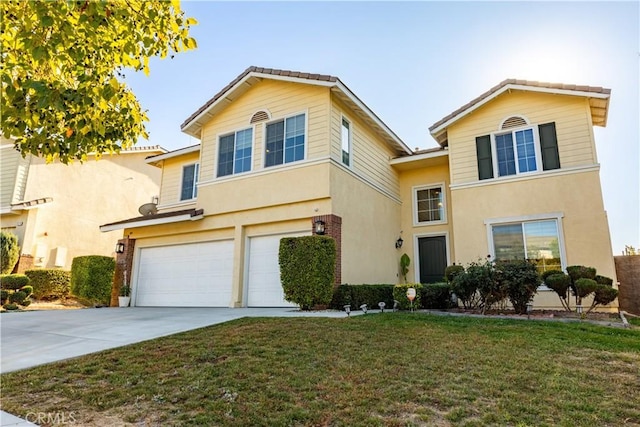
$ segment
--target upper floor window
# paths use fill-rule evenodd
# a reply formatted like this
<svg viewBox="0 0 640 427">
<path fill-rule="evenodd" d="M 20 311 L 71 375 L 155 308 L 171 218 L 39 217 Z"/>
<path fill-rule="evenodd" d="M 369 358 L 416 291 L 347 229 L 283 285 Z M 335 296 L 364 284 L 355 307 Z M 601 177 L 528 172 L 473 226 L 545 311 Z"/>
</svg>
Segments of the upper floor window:
<svg viewBox="0 0 640 427">
<path fill-rule="evenodd" d="M 217 171 L 217 176 L 220 177 L 250 171 L 252 163 L 252 136 L 253 138 L 252 128 L 242 130 L 229 135 L 222 136 L 219 140 L 218 166 Z"/>
<path fill-rule="evenodd" d="M 445 199 L 443 189 L 445 185 L 433 185 L 435 186 L 414 187 L 414 223 L 425 225 L 427 224 L 442 223 L 446 221 L 445 206 Z"/>
<path fill-rule="evenodd" d="M 183 166 L 182 182 L 181 189 L 181 195 L 180 200 L 186 200 L 195 199 L 197 195 L 197 187 L 199 171 L 199 163 Z"/>
<path fill-rule="evenodd" d="M 305 114 L 301 114 L 271 123 L 266 125 L 266 146 L 265 167 L 268 167 L 296 161 L 304 159 L 305 153 Z"/>
<path fill-rule="evenodd" d="M 554 122 L 537 126 L 489 135 L 481 136 L 476 138 L 476 148 L 479 179 L 481 180 L 544 170 L 559 169 L 560 165 L 555 125 Z"/>
<path fill-rule="evenodd" d="M 341 134 L 342 160 L 343 164 L 350 166 L 351 164 L 351 130 L 349 121 L 342 117 Z"/>
</svg>

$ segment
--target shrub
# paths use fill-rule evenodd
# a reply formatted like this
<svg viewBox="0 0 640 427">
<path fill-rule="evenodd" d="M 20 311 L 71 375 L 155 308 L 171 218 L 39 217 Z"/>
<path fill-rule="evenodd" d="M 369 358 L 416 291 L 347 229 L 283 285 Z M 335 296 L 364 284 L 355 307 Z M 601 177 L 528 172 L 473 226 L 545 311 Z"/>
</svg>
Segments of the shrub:
<svg viewBox="0 0 640 427">
<path fill-rule="evenodd" d="M 1 231 L 0 234 L 0 274 L 8 274 L 12 272 L 19 258 L 20 249 L 18 243 L 18 237 L 13 233 Z"/>
<path fill-rule="evenodd" d="M 597 275 L 596 275 L 594 279 L 598 284 L 607 286 L 611 287 L 613 284 L 613 279 L 610 278 L 605 276 Z"/>
<path fill-rule="evenodd" d="M 18 310 L 19 308 L 20 307 L 16 304 L 14 303 L 11 303 L 3 305 L 3 309 L 4 308 L 9 311 L 14 310 Z"/>
<path fill-rule="evenodd" d="M 401 273 L 405 282 L 407 281 L 407 274 L 409 271 L 410 261 L 410 257 L 405 253 L 401 256 L 400 261 L 400 265 Z"/>
<path fill-rule="evenodd" d="M 618 294 L 618 290 L 606 285 L 598 284 L 594 292 L 594 298 L 591 306 L 587 312 L 588 313 L 594 309 L 598 305 L 606 305 L 612 302 L 617 298 Z"/>
<path fill-rule="evenodd" d="M 451 286 L 447 283 L 431 283 L 429 284 L 423 284 L 420 294 L 422 307 L 426 309 L 446 309 L 451 307 Z"/>
<path fill-rule="evenodd" d="M 559 274 L 565 274 L 563 271 L 559 270 L 544 270 L 546 271 L 542 272 L 540 276 L 543 283 L 544 282 L 546 285 L 547 279 L 548 277 L 552 275 Z"/>
<path fill-rule="evenodd" d="M 452 292 L 454 293 L 465 309 L 475 309 L 479 307 L 481 303 L 477 287 L 477 283 L 465 272 L 462 272 L 454 276 L 451 285 Z"/>
<path fill-rule="evenodd" d="M 558 295 L 564 308 L 568 311 L 570 311 L 568 300 L 568 291 L 571 285 L 571 278 L 566 274 L 562 272 L 557 272 L 557 273 L 546 276 L 545 281 L 546 286 L 555 291 Z"/>
<path fill-rule="evenodd" d="M 595 279 L 596 275 L 596 269 L 594 268 L 582 266 L 568 266 L 566 269 L 567 273 L 571 278 L 573 284 L 575 285 L 576 281 L 582 278 Z"/>
<path fill-rule="evenodd" d="M 536 293 L 541 280 L 534 263 L 524 260 L 516 260 L 512 261 L 502 261 L 497 264 L 500 279 L 506 287 L 509 300 L 517 314 L 526 314 L 527 305 L 533 298 Z"/>
<path fill-rule="evenodd" d="M 81 256 L 73 259 L 71 271 L 71 293 L 94 303 L 98 303 L 108 305 L 110 301 L 114 273 L 115 271 L 115 260 L 111 257 L 95 255 L 89 256 Z"/>
<path fill-rule="evenodd" d="M 418 283 L 410 284 L 412 283 L 407 283 L 403 284 L 396 284 L 393 289 L 393 297 L 395 301 L 398 301 L 399 305 L 399 309 L 404 310 L 408 310 L 412 308 L 415 310 L 421 308 L 421 294 L 422 284 Z M 414 288 L 416 291 L 416 295 L 413 303 L 408 299 L 407 294 L 407 290 L 410 288 Z"/>
<path fill-rule="evenodd" d="M 0 290 L 0 305 L 4 305 L 6 302 L 9 296 L 9 291 L 5 290 Z"/>
<path fill-rule="evenodd" d="M 507 285 L 503 281 L 499 280 L 498 273 L 493 263 L 489 261 L 481 263 L 471 263 L 467 268 L 465 272 L 460 274 L 467 276 L 467 280 L 470 280 L 475 286 L 479 294 L 483 313 L 494 305 L 506 299 L 508 295 Z"/>
<path fill-rule="evenodd" d="M 0 276 L 0 288 L 8 290 L 17 290 L 29 284 L 30 280 L 26 275 L 20 274 L 10 274 L 6 275 Z"/>
<path fill-rule="evenodd" d="M 332 309 L 343 310 L 344 306 L 348 304 L 354 309 L 359 308 L 362 304 L 366 304 L 371 308 L 377 308 L 379 302 L 384 302 L 387 309 L 393 309 L 393 291 L 394 285 L 388 284 L 368 284 L 356 285 L 342 284 L 334 289 L 333 297 L 330 306 Z"/>
<path fill-rule="evenodd" d="M 447 266 L 445 270 L 445 278 L 449 284 L 450 283 L 451 283 L 456 275 L 460 274 L 460 273 L 464 272 L 464 267 L 460 265 L 454 265 Z"/>
<path fill-rule="evenodd" d="M 26 293 L 22 291 L 17 291 L 9 295 L 9 301 L 12 303 L 22 304 L 25 300 L 27 297 Z"/>
<path fill-rule="evenodd" d="M 26 307 L 30 305 L 32 301 L 31 300 L 27 298 L 28 299 L 26 299 L 20 304 L 24 307 Z"/>
<path fill-rule="evenodd" d="M 596 281 L 592 279 L 586 278 L 580 278 L 575 282 L 576 294 L 580 300 L 580 301 L 595 291 L 598 285 Z"/>
<path fill-rule="evenodd" d="M 304 310 L 308 310 L 317 305 L 326 305 L 330 303 L 333 293 L 335 264 L 336 260 L 336 245 L 334 240 L 327 236 L 305 236 L 301 237 L 285 238 L 280 239 L 279 256 L 279 261 L 281 276 L 281 280 L 286 300 L 297 304 Z"/>
<path fill-rule="evenodd" d="M 33 288 L 33 296 L 38 299 L 45 299 L 66 298 L 69 294 L 71 273 L 68 271 L 49 269 L 39 269 L 37 270 L 28 270 L 24 273 L 30 280 L 30 284 Z"/>
<path fill-rule="evenodd" d="M 33 287 L 28 285 L 26 286 L 24 286 L 18 290 L 25 292 L 28 298 L 33 292 Z"/>
</svg>

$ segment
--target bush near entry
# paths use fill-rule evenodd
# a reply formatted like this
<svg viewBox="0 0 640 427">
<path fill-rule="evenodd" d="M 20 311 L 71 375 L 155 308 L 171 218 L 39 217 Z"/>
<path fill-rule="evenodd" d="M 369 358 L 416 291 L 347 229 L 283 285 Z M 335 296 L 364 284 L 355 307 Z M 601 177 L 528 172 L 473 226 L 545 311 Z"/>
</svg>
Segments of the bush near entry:
<svg viewBox="0 0 640 427">
<path fill-rule="evenodd" d="M 110 301 L 114 274 L 115 270 L 115 261 L 112 257 L 94 255 L 77 257 L 73 259 L 71 273 L 71 293 L 76 296 L 83 298 L 92 302 L 101 304 L 108 305 Z"/>
<path fill-rule="evenodd" d="M 279 249 L 279 260 L 281 280 L 286 300 L 297 304 L 304 310 L 308 310 L 317 305 L 327 305 L 331 302 L 335 278 L 336 246 L 334 239 L 326 236 L 315 236 L 291 237 L 281 238 Z"/>
</svg>

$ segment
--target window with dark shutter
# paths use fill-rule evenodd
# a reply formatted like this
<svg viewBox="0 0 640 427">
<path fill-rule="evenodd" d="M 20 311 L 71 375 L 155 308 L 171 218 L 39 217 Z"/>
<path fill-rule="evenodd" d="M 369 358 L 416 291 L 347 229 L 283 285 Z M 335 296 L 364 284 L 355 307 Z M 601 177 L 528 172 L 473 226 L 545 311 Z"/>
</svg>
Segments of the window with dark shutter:
<svg viewBox="0 0 640 427">
<path fill-rule="evenodd" d="M 489 179 L 493 178 L 493 165 L 491 147 L 491 139 L 489 135 L 478 137 L 476 139 L 476 146 L 479 180 Z"/>
<path fill-rule="evenodd" d="M 539 131 L 541 151 L 542 158 L 543 170 L 551 170 L 560 168 L 560 164 L 555 124 L 556 123 L 553 122 L 539 125 Z"/>
</svg>

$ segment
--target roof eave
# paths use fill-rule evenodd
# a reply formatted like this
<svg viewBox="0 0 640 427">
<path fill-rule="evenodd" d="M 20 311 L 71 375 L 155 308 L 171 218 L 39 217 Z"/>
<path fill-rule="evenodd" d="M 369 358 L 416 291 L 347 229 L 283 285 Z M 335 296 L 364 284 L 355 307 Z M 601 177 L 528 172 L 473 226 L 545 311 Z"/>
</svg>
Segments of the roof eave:
<svg viewBox="0 0 640 427">
<path fill-rule="evenodd" d="M 186 213 L 178 216 L 172 216 L 168 217 L 147 219 L 141 218 L 137 221 L 132 221 L 109 224 L 106 224 L 99 227 L 101 232 L 106 232 L 127 229 L 167 224 L 179 222 L 200 220 L 204 218 L 203 210 L 195 211 L 195 214 Z"/>
</svg>

